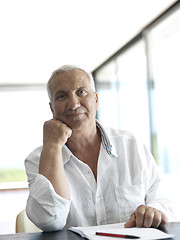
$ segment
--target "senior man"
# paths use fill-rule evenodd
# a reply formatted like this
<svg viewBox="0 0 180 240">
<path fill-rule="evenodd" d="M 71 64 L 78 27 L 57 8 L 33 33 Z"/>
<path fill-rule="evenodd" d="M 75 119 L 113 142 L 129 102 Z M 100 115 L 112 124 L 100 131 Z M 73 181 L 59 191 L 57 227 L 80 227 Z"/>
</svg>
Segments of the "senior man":
<svg viewBox="0 0 180 240">
<path fill-rule="evenodd" d="M 125 227 L 157 227 L 172 219 L 173 214 L 173 210 L 170 203 L 166 198 L 162 196 L 160 186 L 160 178 L 158 173 L 157 166 L 151 154 L 144 145 L 140 144 L 131 133 L 125 131 L 103 127 L 96 119 L 96 112 L 98 108 L 98 95 L 95 89 L 94 82 L 92 76 L 83 69 L 77 66 L 65 65 L 53 72 L 48 82 L 47 86 L 53 118 L 44 123 L 43 142 L 43 146 L 37 148 L 28 156 L 25 162 L 30 191 L 26 209 L 27 215 L 38 227 L 44 231 L 53 231 L 65 229 L 71 226 L 87 226 L 125 222 Z"/>
</svg>

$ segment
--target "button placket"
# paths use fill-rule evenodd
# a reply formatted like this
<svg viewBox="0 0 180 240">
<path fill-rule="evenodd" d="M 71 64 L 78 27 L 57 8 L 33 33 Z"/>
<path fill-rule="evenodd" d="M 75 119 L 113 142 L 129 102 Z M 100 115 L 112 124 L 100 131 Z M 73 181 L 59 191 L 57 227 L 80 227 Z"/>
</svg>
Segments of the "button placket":
<svg viewBox="0 0 180 240">
<path fill-rule="evenodd" d="M 104 202 L 103 196 L 100 189 L 98 188 L 97 187 L 96 198 L 96 212 L 97 224 L 100 225 L 105 224 L 106 216 Z"/>
</svg>

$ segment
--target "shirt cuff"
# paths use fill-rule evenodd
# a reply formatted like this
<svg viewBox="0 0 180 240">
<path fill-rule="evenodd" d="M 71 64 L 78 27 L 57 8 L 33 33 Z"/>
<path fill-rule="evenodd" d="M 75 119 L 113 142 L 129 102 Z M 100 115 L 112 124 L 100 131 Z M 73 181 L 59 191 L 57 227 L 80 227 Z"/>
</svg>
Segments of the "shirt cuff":
<svg viewBox="0 0 180 240">
<path fill-rule="evenodd" d="M 174 210 L 172 209 L 175 209 L 174 203 L 171 201 L 167 201 L 163 199 L 162 201 L 162 198 L 159 202 L 158 200 L 147 204 L 147 206 L 149 206 L 157 209 L 163 212 L 166 216 L 168 221 L 174 221 L 174 220 L 176 216 L 176 214 Z"/>
</svg>

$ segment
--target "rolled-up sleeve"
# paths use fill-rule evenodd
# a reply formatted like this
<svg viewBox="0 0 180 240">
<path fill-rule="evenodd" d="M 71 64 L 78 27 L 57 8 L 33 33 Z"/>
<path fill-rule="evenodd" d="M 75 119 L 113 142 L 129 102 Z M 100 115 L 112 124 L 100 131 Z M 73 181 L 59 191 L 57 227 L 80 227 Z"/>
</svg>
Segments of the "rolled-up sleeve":
<svg viewBox="0 0 180 240">
<path fill-rule="evenodd" d="M 29 196 L 27 201 L 26 210 L 27 215 L 32 222 L 39 228 L 44 231 L 55 231 L 63 229 L 66 223 L 67 217 L 69 213 L 70 207 L 70 201 L 63 198 L 58 195 L 55 191 L 50 181 L 42 175 L 38 173 L 39 163 L 39 154 L 38 150 L 34 150 L 36 151 L 29 155 L 25 162 L 26 172 L 28 177 L 29 187 Z"/>
</svg>

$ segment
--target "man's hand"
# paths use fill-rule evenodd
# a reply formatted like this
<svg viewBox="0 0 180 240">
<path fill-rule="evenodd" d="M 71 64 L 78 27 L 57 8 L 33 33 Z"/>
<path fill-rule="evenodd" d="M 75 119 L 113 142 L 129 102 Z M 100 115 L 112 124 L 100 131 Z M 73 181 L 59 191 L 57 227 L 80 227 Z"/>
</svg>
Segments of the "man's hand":
<svg viewBox="0 0 180 240">
<path fill-rule="evenodd" d="M 71 135 L 72 134 L 72 130 L 65 124 L 59 120 L 53 119 L 44 123 L 44 135 L 43 140 L 44 144 L 55 144 L 59 145 L 63 147 L 67 140 Z"/>
<path fill-rule="evenodd" d="M 151 227 L 158 228 L 156 227 L 163 226 L 167 221 L 167 219 L 165 215 L 160 211 L 154 208 L 144 205 L 140 205 L 136 210 L 131 216 L 129 220 L 126 222 L 124 226 L 127 228 L 135 227 L 147 227 L 145 228 Z"/>
<path fill-rule="evenodd" d="M 45 176 L 52 184 L 57 194 L 66 199 L 70 199 L 70 191 L 64 169 L 64 165 L 62 157 L 62 149 L 65 144 L 72 133 L 72 130 L 65 124 L 60 121 L 60 120 L 53 119 L 44 123 L 44 128 L 43 147 L 40 158 L 39 171 L 39 173 Z"/>
</svg>

